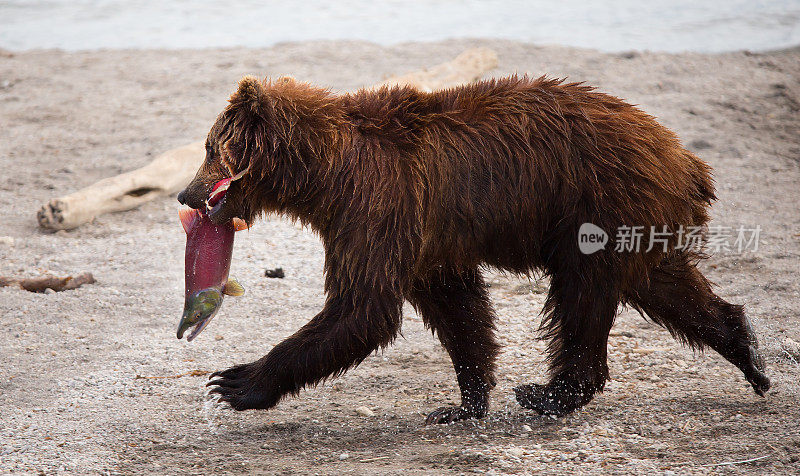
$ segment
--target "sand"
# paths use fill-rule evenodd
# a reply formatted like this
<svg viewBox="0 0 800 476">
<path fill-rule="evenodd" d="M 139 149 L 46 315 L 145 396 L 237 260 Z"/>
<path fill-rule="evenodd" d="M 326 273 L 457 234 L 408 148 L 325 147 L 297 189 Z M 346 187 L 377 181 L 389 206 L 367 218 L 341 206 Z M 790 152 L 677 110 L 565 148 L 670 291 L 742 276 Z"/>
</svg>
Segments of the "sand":
<svg viewBox="0 0 800 476">
<path fill-rule="evenodd" d="M 92 272 L 98 283 L 62 293 L 34 294 L 11 288 L 0 288 L 0 472 L 163 474 L 251 473 L 431 474 L 485 472 L 496 474 L 525 472 L 619 474 L 662 472 L 800 473 L 800 425 L 798 416 L 800 364 L 783 349 L 800 338 L 800 50 L 758 54 L 741 52 L 717 55 L 636 53 L 617 54 L 503 41 L 448 41 L 383 47 L 361 42 L 317 42 L 279 45 L 266 49 L 217 49 L 182 51 L 0 52 L 0 202 L 4 214 L 0 230 L 0 275 L 23 276 Z M 182 306 L 184 233 L 178 224 L 174 196 L 155 201 L 133 211 L 103 216 L 75 231 L 50 234 L 37 229 L 35 214 L 42 203 L 108 176 L 140 166 L 164 150 L 202 139 L 241 75 L 290 75 L 343 91 L 449 59 L 467 46 L 487 46 L 497 50 L 501 62 L 492 75 L 545 73 L 587 82 L 637 104 L 660 119 L 715 168 L 719 199 L 714 208 L 714 226 L 761 226 L 760 248 L 744 254 L 718 252 L 702 266 L 725 299 L 746 305 L 760 337 L 774 387 L 765 399 L 755 396 L 739 372 L 715 353 L 699 354 L 678 345 L 667 332 L 626 309 L 621 312 L 609 343 L 611 379 L 604 393 L 576 414 L 556 420 L 535 415 L 516 406 L 510 389 L 517 383 L 546 380 L 542 342 L 534 339 L 547 283 L 489 272 L 504 350 L 488 419 L 424 428 L 423 415 L 436 407 L 459 401 L 449 359 L 412 310 L 406 309 L 402 338 L 346 375 L 284 402 L 274 410 L 239 413 L 204 403 L 205 376 L 179 375 L 217 370 L 256 359 L 314 315 L 322 305 L 322 249 L 313 232 L 274 217 L 237 236 L 232 273 L 246 287 L 246 296 L 227 299 L 219 316 L 195 342 L 177 341 L 175 332 Z M 264 278 L 265 268 L 283 267 L 285 279 Z M 724 466 L 712 465 L 753 458 L 758 461 Z"/>
</svg>

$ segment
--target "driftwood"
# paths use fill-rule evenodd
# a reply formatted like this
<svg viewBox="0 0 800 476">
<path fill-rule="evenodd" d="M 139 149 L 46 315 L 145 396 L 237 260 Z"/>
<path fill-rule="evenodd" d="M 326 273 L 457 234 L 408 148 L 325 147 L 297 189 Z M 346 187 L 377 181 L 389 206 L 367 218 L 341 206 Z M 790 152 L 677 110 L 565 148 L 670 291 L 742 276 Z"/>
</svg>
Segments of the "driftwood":
<svg viewBox="0 0 800 476">
<path fill-rule="evenodd" d="M 53 276 L 46 276 L 35 278 L 26 278 L 20 279 L 4 277 L 0 277 L 0 287 L 11 286 L 18 286 L 27 291 L 39 293 L 44 293 L 48 289 L 58 292 L 62 291 L 75 289 L 85 284 L 91 284 L 96 282 L 91 273 L 83 273 L 83 274 L 61 278 Z"/>
<path fill-rule="evenodd" d="M 70 229 L 93 220 L 96 216 L 107 213 L 133 209 L 159 196 L 175 193 L 185 187 L 197 171 L 205 155 L 203 142 L 197 142 L 165 152 L 144 167 L 99 181 L 92 185 L 69 195 L 52 200 L 41 208 L 37 214 L 39 225 L 44 228 L 53 230 Z"/>
<path fill-rule="evenodd" d="M 473 48 L 465 51 L 452 60 L 435 66 L 428 69 L 412 72 L 404 75 L 392 77 L 379 83 L 373 87 L 390 86 L 410 86 L 423 91 L 430 91 L 452 87 L 478 80 L 488 71 L 497 66 L 497 55 L 493 50 L 486 48 Z"/>
<path fill-rule="evenodd" d="M 154 198 L 178 192 L 188 184 L 201 164 L 205 155 L 203 142 L 197 142 L 164 152 L 146 166 L 126 173 L 105 179 L 71 194 L 51 200 L 41 208 L 37 214 L 38 223 L 43 228 L 51 230 L 71 229 L 88 222 L 102 214 L 133 209 Z M 465 51 L 452 60 L 428 69 L 390 78 L 374 86 L 395 85 L 407 85 L 425 91 L 446 88 L 476 80 L 497 65 L 497 56 L 492 50 L 485 48 L 473 48 Z"/>
</svg>

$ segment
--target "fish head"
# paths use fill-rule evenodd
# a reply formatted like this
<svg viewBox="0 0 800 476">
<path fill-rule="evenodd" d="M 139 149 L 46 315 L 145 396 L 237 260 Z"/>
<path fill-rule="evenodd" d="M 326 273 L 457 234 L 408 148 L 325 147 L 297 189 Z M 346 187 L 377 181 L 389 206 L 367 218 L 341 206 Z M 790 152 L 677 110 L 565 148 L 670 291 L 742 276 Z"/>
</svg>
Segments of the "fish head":
<svg viewBox="0 0 800 476">
<path fill-rule="evenodd" d="M 223 298 L 223 294 L 221 289 L 211 288 L 207 288 L 196 292 L 186 298 L 183 314 L 179 324 L 177 335 L 178 339 L 182 338 L 187 329 L 196 326 L 187 337 L 187 341 L 193 340 L 208 324 L 216 314 L 221 306 Z"/>
</svg>

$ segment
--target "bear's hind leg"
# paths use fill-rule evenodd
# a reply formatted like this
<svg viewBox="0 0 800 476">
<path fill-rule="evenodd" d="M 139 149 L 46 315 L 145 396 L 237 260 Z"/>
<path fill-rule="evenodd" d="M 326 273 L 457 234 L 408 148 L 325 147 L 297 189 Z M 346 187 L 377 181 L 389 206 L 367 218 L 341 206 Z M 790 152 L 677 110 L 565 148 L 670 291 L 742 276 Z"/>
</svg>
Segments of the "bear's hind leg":
<svg viewBox="0 0 800 476">
<path fill-rule="evenodd" d="M 484 417 L 488 410 L 489 391 L 495 385 L 494 370 L 499 347 L 494 338 L 494 315 L 483 279 L 478 269 L 462 274 L 443 272 L 423 281 L 417 282 L 408 299 L 421 315 L 426 325 L 434 331 L 451 357 L 460 389 L 462 402 L 460 406 L 439 408 L 428 415 L 425 424 L 446 423 L 464 419 Z"/>
<path fill-rule="evenodd" d="M 757 394 L 762 396 L 770 387 L 770 382 L 766 375 L 763 359 L 759 353 L 757 339 L 741 305 L 730 304 L 713 293 L 709 282 L 695 266 L 696 256 L 688 252 L 672 253 L 652 270 L 648 281 L 632 292 L 628 299 L 635 308 L 669 330 L 673 336 L 699 350 L 708 345 L 740 369 Z"/>
<path fill-rule="evenodd" d="M 583 273 L 554 273 L 544 310 L 546 316 L 542 326 L 545 331 L 545 338 L 551 339 L 548 348 L 551 379 L 547 385 L 532 384 L 519 386 L 514 389 L 518 403 L 525 408 L 535 410 L 539 413 L 558 416 L 567 414 L 591 401 L 595 393 L 602 390 L 608 377 L 607 356 L 607 339 L 618 308 L 619 296 L 616 286 L 611 279 L 614 273 L 600 274 L 597 268 L 586 266 Z M 595 271 L 591 277 L 586 274 Z"/>
</svg>

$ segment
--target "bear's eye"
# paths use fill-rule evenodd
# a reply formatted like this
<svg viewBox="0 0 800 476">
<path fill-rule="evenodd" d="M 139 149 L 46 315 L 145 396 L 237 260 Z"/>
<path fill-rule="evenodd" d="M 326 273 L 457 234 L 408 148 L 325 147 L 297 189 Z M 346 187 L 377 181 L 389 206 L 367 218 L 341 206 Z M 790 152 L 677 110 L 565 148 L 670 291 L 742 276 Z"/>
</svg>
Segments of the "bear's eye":
<svg viewBox="0 0 800 476">
<path fill-rule="evenodd" d="M 207 163 L 211 163 L 214 157 L 214 151 L 213 146 L 209 145 L 211 144 L 206 144 L 205 147 L 206 153 L 206 157 L 205 159 Z"/>
</svg>

